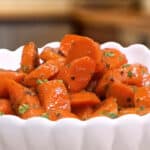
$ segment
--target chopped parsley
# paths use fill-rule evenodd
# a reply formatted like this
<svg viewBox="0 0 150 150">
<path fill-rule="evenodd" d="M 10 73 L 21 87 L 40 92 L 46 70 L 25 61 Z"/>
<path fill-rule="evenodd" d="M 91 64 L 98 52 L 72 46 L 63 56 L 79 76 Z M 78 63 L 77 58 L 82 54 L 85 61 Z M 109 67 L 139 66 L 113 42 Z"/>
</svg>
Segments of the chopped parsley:
<svg viewBox="0 0 150 150">
<path fill-rule="evenodd" d="M 21 115 L 28 111 L 29 109 L 29 105 L 27 104 L 22 104 L 24 105 L 20 105 L 18 109 L 19 114 L 21 114 Z"/>
<path fill-rule="evenodd" d="M 128 71 L 127 76 L 131 78 L 133 75 L 132 71 Z"/>
<path fill-rule="evenodd" d="M 123 63 L 122 68 L 126 68 L 130 66 L 130 64 L 124 64 Z"/>
<path fill-rule="evenodd" d="M 0 112 L 0 116 L 4 115 L 4 113 L 2 112 Z"/>
<path fill-rule="evenodd" d="M 22 64 L 21 69 L 22 69 L 24 73 L 28 73 L 29 71 L 29 66 L 23 65 Z"/>
<path fill-rule="evenodd" d="M 145 108 L 145 106 L 140 106 L 139 110 L 140 109 L 142 112 Z"/>
<path fill-rule="evenodd" d="M 42 79 L 44 80 L 40 79 L 37 79 L 36 82 L 38 85 L 43 83 L 48 82 L 48 79 Z"/>
<path fill-rule="evenodd" d="M 47 119 L 49 119 L 49 117 L 48 113 L 44 113 L 40 116 Z"/>
<path fill-rule="evenodd" d="M 108 115 L 107 116 L 113 119 L 118 117 L 118 115 L 116 113 L 110 112 L 106 114 Z"/>
<path fill-rule="evenodd" d="M 104 56 L 107 57 L 112 57 L 116 55 L 112 52 L 104 52 Z"/>
</svg>

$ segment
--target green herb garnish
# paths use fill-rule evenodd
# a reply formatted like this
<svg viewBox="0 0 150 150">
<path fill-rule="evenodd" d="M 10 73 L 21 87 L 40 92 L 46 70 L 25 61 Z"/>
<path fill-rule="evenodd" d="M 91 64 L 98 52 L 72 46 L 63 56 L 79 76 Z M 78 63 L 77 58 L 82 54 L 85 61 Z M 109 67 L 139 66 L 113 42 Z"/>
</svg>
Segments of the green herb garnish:
<svg viewBox="0 0 150 150">
<path fill-rule="evenodd" d="M 21 69 L 22 69 L 24 73 L 28 73 L 29 71 L 29 66 L 23 65 L 22 64 Z"/>
<path fill-rule="evenodd" d="M 112 57 L 116 55 L 112 52 L 104 52 L 104 56 L 107 57 Z"/>
<path fill-rule="evenodd" d="M 24 105 L 20 105 L 18 109 L 19 114 L 21 114 L 21 115 L 28 111 L 29 109 L 29 105 L 27 104 L 22 104 Z"/>
<path fill-rule="evenodd" d="M 145 106 L 140 106 L 139 110 L 140 109 L 142 112 L 145 108 Z"/>
<path fill-rule="evenodd" d="M 47 119 L 49 119 L 49 117 L 48 113 L 44 113 L 40 116 Z"/>
<path fill-rule="evenodd" d="M 130 79 L 133 75 L 132 71 L 128 71 L 128 77 L 130 77 Z"/>
<path fill-rule="evenodd" d="M 118 117 L 119 116 L 115 113 L 111 112 L 106 114 L 108 115 L 107 116 L 113 119 Z"/>
<path fill-rule="evenodd" d="M 4 115 L 4 113 L 2 112 L 0 112 L 0 116 Z"/>
<path fill-rule="evenodd" d="M 48 79 L 42 79 L 44 80 L 40 79 L 37 79 L 36 82 L 38 85 L 43 83 L 48 82 Z"/>
<path fill-rule="evenodd" d="M 124 64 L 123 63 L 122 68 L 126 68 L 130 66 L 130 64 Z"/>
</svg>

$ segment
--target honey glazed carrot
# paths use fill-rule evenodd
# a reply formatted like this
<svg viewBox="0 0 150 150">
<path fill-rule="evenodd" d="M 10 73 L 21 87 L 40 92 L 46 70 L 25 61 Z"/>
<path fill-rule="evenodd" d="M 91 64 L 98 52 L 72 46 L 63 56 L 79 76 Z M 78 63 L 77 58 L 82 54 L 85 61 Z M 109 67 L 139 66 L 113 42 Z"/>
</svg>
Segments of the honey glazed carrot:
<svg viewBox="0 0 150 150">
<path fill-rule="evenodd" d="M 34 42 L 30 42 L 26 44 L 25 43 L 23 50 L 21 61 L 21 70 L 26 73 L 28 73 L 32 71 L 39 63 L 38 54 L 36 46 Z"/>
</svg>

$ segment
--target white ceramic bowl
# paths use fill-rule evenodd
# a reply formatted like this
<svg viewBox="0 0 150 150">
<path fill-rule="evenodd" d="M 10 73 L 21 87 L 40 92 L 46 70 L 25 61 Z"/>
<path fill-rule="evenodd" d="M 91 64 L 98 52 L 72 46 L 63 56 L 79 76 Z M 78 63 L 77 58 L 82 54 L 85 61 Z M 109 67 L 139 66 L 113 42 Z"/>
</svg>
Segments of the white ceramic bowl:
<svg viewBox="0 0 150 150">
<path fill-rule="evenodd" d="M 55 122 L 47 120 L 48 119 L 37 117 L 26 120 L 23 120 L 15 116 L 5 115 L 0 117 L 0 150 L 150 150 L 150 114 L 146 115 L 141 117 L 136 115 L 127 115 L 120 117 L 116 119 L 112 119 L 105 117 L 99 117 L 91 119 L 87 121 L 82 121 L 75 119 L 63 119 Z M 140 63 L 146 65 L 150 72 L 150 52 L 148 48 L 143 45 L 137 44 L 124 48 L 120 44 L 113 42 L 108 42 L 101 45 L 101 49 L 110 47 L 112 48 L 116 48 L 123 52 L 127 57 L 130 63 Z M 21 57 L 22 47 L 21 47 L 16 50 L 17 51 L 11 52 L 5 49 L 0 49 L 0 68 L 10 69 L 14 70 L 18 68 Z M 60 42 L 53 42 L 44 46 L 58 47 Z M 39 53 L 40 53 L 43 48 L 39 48 Z"/>
</svg>

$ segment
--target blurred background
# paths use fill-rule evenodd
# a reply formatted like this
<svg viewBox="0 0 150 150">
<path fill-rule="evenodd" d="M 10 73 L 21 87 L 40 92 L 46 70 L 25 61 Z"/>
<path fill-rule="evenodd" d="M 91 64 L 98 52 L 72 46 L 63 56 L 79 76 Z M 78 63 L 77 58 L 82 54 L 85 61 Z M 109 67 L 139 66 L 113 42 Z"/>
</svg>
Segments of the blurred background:
<svg viewBox="0 0 150 150">
<path fill-rule="evenodd" d="M 21 45 L 29 41 L 35 41 L 39 48 L 48 42 L 61 40 L 65 33 L 74 33 L 89 36 L 93 38 L 97 41 L 101 43 L 108 41 L 115 41 L 119 42 L 125 46 L 134 43 L 142 43 L 150 47 L 150 0 L 4 0 L 0 0 L 0 48 L 4 48 L 15 49 Z"/>
</svg>

